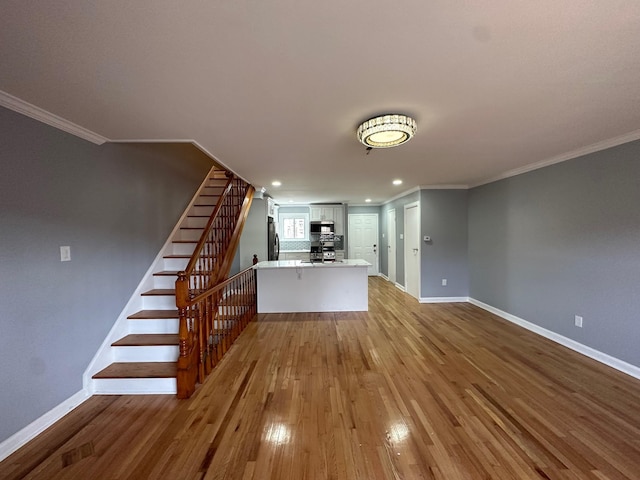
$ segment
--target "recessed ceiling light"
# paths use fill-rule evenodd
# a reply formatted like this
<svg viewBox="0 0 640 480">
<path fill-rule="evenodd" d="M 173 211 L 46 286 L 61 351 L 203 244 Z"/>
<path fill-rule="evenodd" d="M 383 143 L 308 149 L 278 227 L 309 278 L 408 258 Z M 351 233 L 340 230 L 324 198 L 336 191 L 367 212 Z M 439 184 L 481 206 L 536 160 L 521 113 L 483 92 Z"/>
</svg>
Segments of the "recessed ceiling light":
<svg viewBox="0 0 640 480">
<path fill-rule="evenodd" d="M 277 187 L 281 186 L 282 184 L 281 182 L 276 180 L 272 182 L 272 186 Z"/>
<path fill-rule="evenodd" d="M 398 179 L 394 180 L 393 179 L 393 184 L 396 185 L 401 185 L 403 183 L 402 180 Z"/>
<path fill-rule="evenodd" d="M 365 199 L 366 204 L 367 203 L 370 203 L 372 200 L 369 198 Z"/>
</svg>

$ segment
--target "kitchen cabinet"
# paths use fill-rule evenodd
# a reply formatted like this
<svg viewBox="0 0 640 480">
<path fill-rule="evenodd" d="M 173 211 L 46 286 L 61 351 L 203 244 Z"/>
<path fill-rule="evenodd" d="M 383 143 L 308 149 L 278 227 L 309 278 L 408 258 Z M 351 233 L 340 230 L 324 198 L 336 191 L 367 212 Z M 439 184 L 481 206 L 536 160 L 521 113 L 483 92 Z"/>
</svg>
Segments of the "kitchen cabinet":
<svg viewBox="0 0 640 480">
<path fill-rule="evenodd" d="M 267 215 L 273 217 L 276 222 L 277 222 L 278 216 L 277 217 L 278 211 L 278 205 L 276 205 L 273 199 L 269 197 L 267 197 Z"/>
<path fill-rule="evenodd" d="M 309 252 L 291 252 L 281 251 L 280 254 L 280 260 L 309 260 L 310 256 Z"/>
<path fill-rule="evenodd" d="M 335 226 L 335 235 L 344 235 L 344 205 L 310 205 L 310 221 L 333 221 Z"/>
<path fill-rule="evenodd" d="M 344 235 L 344 209 L 343 205 L 338 207 L 334 207 L 334 219 L 333 217 L 334 222 L 335 234 L 338 235 Z"/>
<path fill-rule="evenodd" d="M 342 263 L 303 263 L 296 261 L 262 262 L 256 265 L 257 277 L 257 305 L 258 313 L 364 311 L 368 311 L 368 279 L 367 275 L 368 263 L 360 258 L 355 260 L 346 260 Z"/>
</svg>

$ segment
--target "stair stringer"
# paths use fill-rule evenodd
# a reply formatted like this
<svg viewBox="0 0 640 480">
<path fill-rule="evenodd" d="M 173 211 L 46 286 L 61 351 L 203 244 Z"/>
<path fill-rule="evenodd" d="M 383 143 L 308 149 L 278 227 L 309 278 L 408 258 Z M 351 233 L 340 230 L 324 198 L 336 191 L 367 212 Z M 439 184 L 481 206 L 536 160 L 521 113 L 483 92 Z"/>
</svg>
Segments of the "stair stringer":
<svg viewBox="0 0 640 480">
<path fill-rule="evenodd" d="M 130 323 L 129 316 L 143 309 L 143 293 L 153 288 L 154 282 L 153 274 L 161 269 L 165 262 L 165 257 L 173 252 L 173 241 L 179 238 L 181 228 L 186 222 L 188 216 L 216 170 L 221 170 L 214 166 L 208 173 L 182 214 L 165 242 L 116 320 L 83 374 L 83 389 L 90 395 L 97 394 L 177 394 L 177 385 L 175 379 L 128 379 L 120 381 L 109 381 L 99 380 L 101 387 L 97 388 L 98 380 L 91 377 L 115 361 L 115 350 L 111 344 L 130 333 Z"/>
</svg>

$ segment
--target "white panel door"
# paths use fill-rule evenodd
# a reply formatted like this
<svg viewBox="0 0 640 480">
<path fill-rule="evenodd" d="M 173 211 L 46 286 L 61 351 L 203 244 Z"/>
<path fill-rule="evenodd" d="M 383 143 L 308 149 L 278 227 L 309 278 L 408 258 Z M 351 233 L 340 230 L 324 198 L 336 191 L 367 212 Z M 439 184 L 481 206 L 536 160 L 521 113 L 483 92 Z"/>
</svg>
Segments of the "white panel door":
<svg viewBox="0 0 640 480">
<path fill-rule="evenodd" d="M 405 286 L 407 293 L 418 299 L 420 296 L 420 256 L 419 225 L 419 205 L 417 202 L 411 204 L 405 205 L 404 236 L 404 246 L 405 250 L 404 254 L 405 264 Z"/>
<path fill-rule="evenodd" d="M 388 210 L 387 212 L 387 273 L 389 281 L 395 283 L 396 281 L 396 254 L 397 250 L 396 243 L 396 209 Z"/>
<path fill-rule="evenodd" d="M 379 270 L 378 265 L 378 214 L 348 214 L 348 258 L 353 259 L 363 259 L 372 265 L 368 269 L 368 275 L 373 276 L 378 275 Z"/>
</svg>

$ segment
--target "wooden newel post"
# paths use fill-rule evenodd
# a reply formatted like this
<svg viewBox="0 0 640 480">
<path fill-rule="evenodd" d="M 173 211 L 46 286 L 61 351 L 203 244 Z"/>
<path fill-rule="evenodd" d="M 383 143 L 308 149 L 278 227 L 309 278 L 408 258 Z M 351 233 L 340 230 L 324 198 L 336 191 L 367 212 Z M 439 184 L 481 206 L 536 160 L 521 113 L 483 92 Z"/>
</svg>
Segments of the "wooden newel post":
<svg viewBox="0 0 640 480">
<path fill-rule="evenodd" d="M 187 320 L 186 310 L 189 298 L 188 287 L 188 279 L 185 272 L 182 271 L 178 273 L 178 279 L 176 280 L 175 287 L 176 305 L 178 310 L 179 320 L 179 337 L 180 357 L 185 357 L 188 353 L 188 342 L 189 332 Z"/>
<path fill-rule="evenodd" d="M 194 346 L 190 331 L 188 322 L 187 309 L 189 302 L 189 283 L 188 278 L 185 272 L 181 271 L 178 275 L 175 285 L 176 305 L 178 310 L 179 322 L 179 355 L 177 369 L 177 392 L 178 398 L 189 398 L 195 390 L 195 378 L 193 374 L 195 370 L 195 365 L 191 365 L 191 355 Z"/>
</svg>

